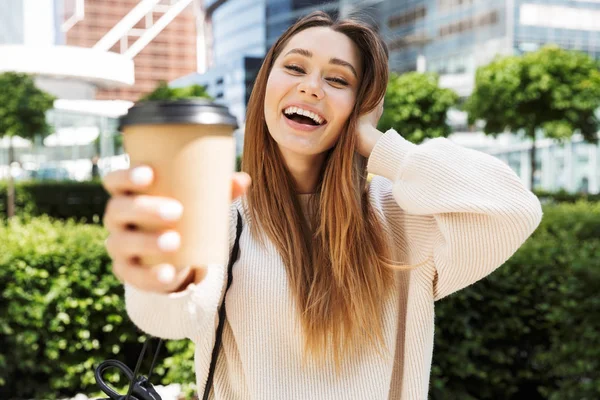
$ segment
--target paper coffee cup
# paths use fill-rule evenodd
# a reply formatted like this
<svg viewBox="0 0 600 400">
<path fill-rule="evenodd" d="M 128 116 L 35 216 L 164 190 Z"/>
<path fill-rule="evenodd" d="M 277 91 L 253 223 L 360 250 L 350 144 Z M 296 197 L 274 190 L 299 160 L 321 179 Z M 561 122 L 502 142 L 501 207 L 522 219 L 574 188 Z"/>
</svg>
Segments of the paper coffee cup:
<svg viewBox="0 0 600 400">
<path fill-rule="evenodd" d="M 233 133 L 237 126 L 236 120 L 225 107 L 204 99 L 140 102 L 132 107 L 120 121 L 120 130 L 123 135 L 125 151 L 129 154 L 131 167 L 146 165 L 154 169 L 154 181 L 146 194 L 173 198 L 182 203 L 184 209 L 182 218 L 176 223 L 175 230 L 181 234 L 181 245 L 179 251 L 172 253 L 167 261 L 178 267 L 193 266 L 200 267 L 227 263 L 228 254 L 229 228 L 231 193 L 231 181 L 235 166 L 235 144 Z M 151 265 L 160 262 L 141 253 L 142 264 Z"/>
</svg>

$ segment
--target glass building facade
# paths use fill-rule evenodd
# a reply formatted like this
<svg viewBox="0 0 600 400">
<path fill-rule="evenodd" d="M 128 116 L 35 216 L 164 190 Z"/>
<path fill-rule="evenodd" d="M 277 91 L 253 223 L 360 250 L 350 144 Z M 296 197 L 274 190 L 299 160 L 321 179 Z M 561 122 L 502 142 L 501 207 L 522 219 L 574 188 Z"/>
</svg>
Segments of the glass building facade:
<svg viewBox="0 0 600 400">
<path fill-rule="evenodd" d="M 386 1 L 381 4 L 381 18 L 382 31 L 390 49 L 390 68 L 397 72 L 404 72 L 418 69 L 417 62 L 420 55 L 426 60 L 426 69 L 444 74 L 459 74 L 473 72 L 476 66 L 486 63 L 498 53 L 505 53 L 509 47 L 507 8 L 506 0 L 409 0 L 404 2 Z"/>
<path fill-rule="evenodd" d="M 266 0 L 266 43 L 268 49 L 287 28 L 294 24 L 301 17 L 308 14 L 313 11 L 318 10 L 325 11 L 334 18 L 338 16 L 340 12 L 340 1 L 312 0 Z"/>
<path fill-rule="evenodd" d="M 412 0 L 401 1 L 387 0 L 380 3 L 380 24 L 390 50 L 390 68 L 397 72 L 417 70 L 417 60 L 421 54 L 426 62 L 426 70 L 443 74 L 473 74 L 478 66 L 487 64 L 497 54 L 517 54 L 534 50 L 548 43 L 554 43 L 564 48 L 583 51 L 600 60 L 600 2 L 592 0 Z"/>
<path fill-rule="evenodd" d="M 229 0 L 215 10 L 212 19 L 213 41 L 213 66 L 223 66 L 241 57 L 264 57 L 266 31 L 265 16 L 265 0 Z"/>
<path fill-rule="evenodd" d="M 381 31 L 390 49 L 390 69 L 399 73 L 416 70 L 440 73 L 440 83 L 455 90 L 462 97 L 467 97 L 473 89 L 475 72 L 478 67 L 487 64 L 497 55 L 521 54 L 551 43 L 567 49 L 583 51 L 600 60 L 600 1 L 592 0 L 409 0 L 403 1 L 385 0 L 379 4 Z M 540 137 L 536 144 L 539 149 L 536 156 L 535 187 L 550 190 L 566 189 L 570 191 L 600 192 L 600 146 L 585 143 L 577 137 L 563 145 Z M 495 155 L 509 164 L 522 178 L 525 184 L 529 184 L 530 165 L 529 156 L 530 143 L 522 141 L 517 135 L 506 135 L 502 140 L 490 141 L 480 133 L 466 132 L 466 125 L 454 122 L 454 140 L 464 145 L 471 146 Z"/>
<path fill-rule="evenodd" d="M 515 6 L 513 10 L 515 23 L 514 28 L 514 48 L 516 52 L 522 52 L 534 50 L 547 43 L 554 43 L 565 49 L 578 50 L 589 54 L 596 59 L 600 59 L 600 1 L 594 0 L 548 0 L 544 1 L 536 0 L 514 0 Z"/>
</svg>

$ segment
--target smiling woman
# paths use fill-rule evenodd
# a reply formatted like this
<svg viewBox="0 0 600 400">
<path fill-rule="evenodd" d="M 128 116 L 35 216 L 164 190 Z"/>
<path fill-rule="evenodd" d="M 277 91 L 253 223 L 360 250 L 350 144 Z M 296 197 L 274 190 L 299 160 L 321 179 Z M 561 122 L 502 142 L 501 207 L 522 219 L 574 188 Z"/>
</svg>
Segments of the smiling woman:
<svg viewBox="0 0 600 400">
<path fill-rule="evenodd" d="M 267 82 L 264 108 L 268 131 L 277 143 L 285 159 L 293 158 L 294 162 L 285 163 L 303 168 L 300 163 L 318 168 L 314 161 L 314 156 L 323 155 L 336 143 L 354 107 L 359 86 L 359 76 L 356 71 L 362 72 L 360 52 L 352 40 L 344 34 L 335 31 L 328 27 L 315 27 L 304 30 L 292 37 L 275 61 Z M 323 123 L 318 123 L 316 118 L 312 118 L 311 113 Z"/>
<path fill-rule="evenodd" d="M 287 272 L 289 289 L 295 301 L 304 337 L 304 353 L 317 362 L 325 362 L 327 349 L 331 349 L 334 363 L 339 367 L 343 357 L 367 346 L 376 352 L 382 348 L 382 300 L 388 296 L 393 277 L 389 264 L 392 255 L 386 245 L 381 224 L 367 199 L 366 182 L 366 159 L 356 154 L 356 127 L 360 116 L 374 109 L 384 96 L 387 79 L 387 51 L 383 42 L 370 28 L 352 21 L 333 22 L 327 16 L 318 14 L 300 22 L 277 41 L 267 56 L 257 78 L 248 109 L 243 169 L 255 178 L 247 196 L 249 217 L 262 223 L 250 226 L 253 236 L 258 237 L 265 233 L 281 255 Z M 371 266 L 367 275 L 357 265 Z M 288 202 L 279 202 L 280 198 L 290 198 Z M 360 330 L 360 326 L 369 326 L 370 330 Z M 263 114 L 266 126 L 260 121 Z"/>
<path fill-rule="evenodd" d="M 267 53 L 248 104 L 242 169 L 246 172 L 234 180 L 232 202 L 230 241 L 232 273 L 222 267 L 176 269 L 168 264 L 144 266 L 131 263 L 137 255 L 149 252 L 169 260 L 159 244 L 161 236 L 181 214 L 181 208 L 170 199 L 140 196 L 153 181 L 152 170 L 144 166 L 107 175 L 106 187 L 113 195 L 104 217 L 111 236 L 106 243 L 117 275 L 125 282 L 127 312 L 136 325 L 152 335 L 169 339 L 190 338 L 196 345 L 195 362 L 198 390 L 205 393 L 204 399 L 313 399 L 426 400 L 433 352 L 434 302 L 487 276 L 509 258 L 532 233 L 541 220 L 540 203 L 506 164 L 491 156 L 461 147 L 445 139 L 434 139 L 417 147 L 392 130 L 384 134 L 376 129 L 388 80 L 388 51 L 381 37 L 371 27 L 353 20 L 335 21 L 318 11 L 299 20 L 282 35 Z M 127 225 L 138 226 L 143 233 L 127 231 Z M 368 173 L 378 176 L 367 182 Z"/>
</svg>

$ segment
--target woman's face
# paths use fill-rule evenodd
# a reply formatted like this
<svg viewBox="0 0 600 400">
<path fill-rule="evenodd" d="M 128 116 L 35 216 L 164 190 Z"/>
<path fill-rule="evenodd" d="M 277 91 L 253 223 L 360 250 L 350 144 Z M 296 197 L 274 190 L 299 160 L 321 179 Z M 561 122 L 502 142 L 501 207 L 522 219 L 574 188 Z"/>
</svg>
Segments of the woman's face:
<svg viewBox="0 0 600 400">
<path fill-rule="evenodd" d="M 274 63 L 267 82 L 264 108 L 266 123 L 270 134 L 277 143 L 283 155 L 297 155 L 308 156 L 321 154 L 333 147 L 337 141 L 346 122 L 354 107 L 362 67 L 358 48 L 348 37 L 327 27 L 317 27 L 304 30 L 292 37 Z"/>
</svg>

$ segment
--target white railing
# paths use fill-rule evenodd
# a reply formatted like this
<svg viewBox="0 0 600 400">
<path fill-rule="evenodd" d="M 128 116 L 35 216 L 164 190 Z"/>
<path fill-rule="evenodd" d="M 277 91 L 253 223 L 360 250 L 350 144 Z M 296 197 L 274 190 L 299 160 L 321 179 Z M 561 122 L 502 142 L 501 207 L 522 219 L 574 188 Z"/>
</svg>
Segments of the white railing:
<svg viewBox="0 0 600 400">
<path fill-rule="evenodd" d="M 61 31 L 64 33 L 68 32 L 72 27 L 84 18 L 85 14 L 85 0 L 75 0 L 75 6 L 73 11 L 73 15 L 72 15 L 63 22 L 61 26 Z"/>
<path fill-rule="evenodd" d="M 194 0 L 172 0 L 167 4 L 161 4 L 161 0 L 142 0 L 102 38 L 98 41 L 94 47 L 96 49 L 106 51 L 110 50 L 117 42 L 121 42 L 120 52 L 128 58 L 132 59 L 141 51 L 176 17 Z M 144 18 L 145 23 L 145 28 L 133 28 L 133 27 Z M 139 37 L 130 47 L 129 45 L 129 37 Z M 162 13 L 161 17 L 154 22 L 153 13 Z"/>
</svg>

